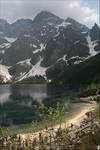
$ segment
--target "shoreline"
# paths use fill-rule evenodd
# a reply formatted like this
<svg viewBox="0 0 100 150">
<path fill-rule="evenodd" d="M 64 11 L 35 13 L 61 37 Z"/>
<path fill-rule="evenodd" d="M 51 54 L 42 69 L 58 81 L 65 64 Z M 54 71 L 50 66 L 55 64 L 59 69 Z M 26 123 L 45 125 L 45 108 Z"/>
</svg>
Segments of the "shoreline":
<svg viewBox="0 0 100 150">
<path fill-rule="evenodd" d="M 93 111 L 95 110 L 97 106 L 95 101 L 90 101 L 91 103 L 87 105 L 89 106 L 83 106 L 85 107 L 81 110 L 78 111 L 80 112 L 76 112 L 78 113 L 74 115 L 76 116 L 71 117 L 66 119 L 65 122 L 64 122 L 60 125 L 61 124 L 55 125 L 53 127 L 54 129 L 58 129 L 60 127 L 63 129 L 67 127 L 70 127 L 71 123 L 72 124 L 75 126 L 79 126 L 81 122 L 85 117 L 86 119 L 86 115 L 84 115 L 88 112 Z M 36 132 L 28 133 L 23 133 L 16 135 L 19 136 L 24 140 L 29 139 L 39 138 L 38 137 L 39 133 L 45 134 L 46 130 L 47 129 L 44 129 Z M 50 129 L 50 127 L 47 128 Z"/>
<path fill-rule="evenodd" d="M 86 115 L 84 115 L 88 112 L 93 111 L 96 109 L 96 102 L 94 101 L 92 101 L 92 105 L 91 103 L 89 107 L 88 105 L 88 107 L 83 109 L 83 111 L 82 109 L 80 113 L 79 111 L 79 114 L 74 118 L 70 119 L 69 123 L 71 123 L 71 122 L 75 124 L 76 125 L 80 125 L 80 123 L 85 117 L 86 119 Z"/>
</svg>

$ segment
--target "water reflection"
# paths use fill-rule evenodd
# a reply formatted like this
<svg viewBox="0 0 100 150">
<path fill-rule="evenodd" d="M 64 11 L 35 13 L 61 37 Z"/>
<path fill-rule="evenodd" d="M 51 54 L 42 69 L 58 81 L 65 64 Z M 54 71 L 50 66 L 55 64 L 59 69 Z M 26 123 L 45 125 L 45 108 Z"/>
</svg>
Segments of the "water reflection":
<svg viewBox="0 0 100 150">
<path fill-rule="evenodd" d="M 31 122 L 32 120 L 36 121 L 40 120 L 40 115 L 38 111 L 38 108 L 40 107 L 41 101 L 44 105 L 49 106 L 54 106 L 58 103 L 56 102 L 63 102 L 65 96 L 67 92 L 68 94 L 69 89 L 64 87 L 58 86 L 48 86 L 44 84 L 36 84 L 32 85 L 0 85 L 0 124 L 3 125 L 19 124 Z"/>
<path fill-rule="evenodd" d="M 10 93 L 11 93 L 10 89 L 8 85 L 0 85 L 0 104 L 2 104 L 9 100 Z"/>
<path fill-rule="evenodd" d="M 47 98 L 47 87 L 44 83 L 44 85 L 39 84 L 37 85 L 33 84 L 35 85 L 14 85 L 10 87 L 11 89 L 11 94 L 12 92 L 14 96 L 15 95 L 28 96 L 28 95 L 31 96 L 31 97 L 39 102 L 41 102 L 46 96 Z"/>
</svg>

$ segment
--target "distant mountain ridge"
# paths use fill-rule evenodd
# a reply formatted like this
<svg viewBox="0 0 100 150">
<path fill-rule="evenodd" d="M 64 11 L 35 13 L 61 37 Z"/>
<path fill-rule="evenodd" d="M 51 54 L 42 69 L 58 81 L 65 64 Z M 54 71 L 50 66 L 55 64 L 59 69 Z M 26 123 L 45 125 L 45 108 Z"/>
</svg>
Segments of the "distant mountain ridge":
<svg viewBox="0 0 100 150">
<path fill-rule="evenodd" d="M 9 66 L 8 72 L 11 78 L 9 79 L 13 82 L 21 81 L 21 80 L 32 77 L 36 76 L 43 76 L 46 80 L 46 70 L 47 70 L 56 64 L 65 63 L 66 66 L 71 65 L 77 64 L 91 58 L 100 52 L 100 29 L 97 24 L 93 24 L 95 25 L 90 29 L 84 25 L 71 18 L 68 18 L 65 20 L 51 13 L 46 11 L 43 11 L 36 15 L 37 16 L 33 19 L 35 20 L 27 19 L 22 19 L 18 20 L 14 23 L 10 24 L 5 20 L 4 19 L 0 19 L 0 64 L 4 66 Z M 2 82 L 6 81 L 2 78 L 1 82 Z M 2 72 L 1 74 L 0 76 L 2 76 Z"/>
</svg>

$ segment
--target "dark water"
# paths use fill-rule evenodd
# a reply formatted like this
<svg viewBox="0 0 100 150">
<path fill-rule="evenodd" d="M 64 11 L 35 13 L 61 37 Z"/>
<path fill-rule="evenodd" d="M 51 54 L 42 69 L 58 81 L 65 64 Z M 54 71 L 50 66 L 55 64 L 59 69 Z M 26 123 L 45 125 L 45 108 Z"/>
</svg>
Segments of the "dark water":
<svg viewBox="0 0 100 150">
<path fill-rule="evenodd" d="M 0 125 L 7 126 L 13 124 L 22 124 L 31 122 L 33 120 L 38 120 L 38 111 L 37 111 L 41 104 L 42 103 L 46 106 L 52 106 L 56 105 L 57 102 L 61 102 L 66 100 L 67 103 L 71 103 L 75 100 L 71 95 L 71 89 L 65 86 L 56 86 L 50 85 L 50 86 L 43 84 L 35 84 L 33 85 L 0 85 Z"/>
</svg>

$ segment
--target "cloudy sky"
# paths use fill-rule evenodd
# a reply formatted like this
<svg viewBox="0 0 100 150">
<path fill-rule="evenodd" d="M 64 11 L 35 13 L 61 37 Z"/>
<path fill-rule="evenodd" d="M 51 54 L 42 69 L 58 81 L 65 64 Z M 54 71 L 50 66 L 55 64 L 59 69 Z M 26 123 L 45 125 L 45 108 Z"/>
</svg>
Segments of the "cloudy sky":
<svg viewBox="0 0 100 150">
<path fill-rule="evenodd" d="M 100 0 L 0 0 L 0 18 L 2 18 L 7 19 L 10 24 L 18 19 L 23 18 L 29 18 L 33 19 L 36 15 L 38 13 L 43 10 L 49 11 L 65 19 L 68 17 L 71 17 L 77 20 L 78 21 L 83 23 L 91 27 L 94 23 L 95 22 L 97 22 L 99 25 L 99 2 Z"/>
</svg>

